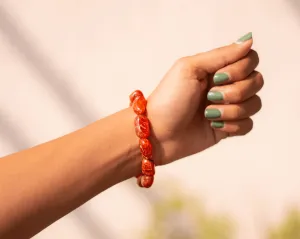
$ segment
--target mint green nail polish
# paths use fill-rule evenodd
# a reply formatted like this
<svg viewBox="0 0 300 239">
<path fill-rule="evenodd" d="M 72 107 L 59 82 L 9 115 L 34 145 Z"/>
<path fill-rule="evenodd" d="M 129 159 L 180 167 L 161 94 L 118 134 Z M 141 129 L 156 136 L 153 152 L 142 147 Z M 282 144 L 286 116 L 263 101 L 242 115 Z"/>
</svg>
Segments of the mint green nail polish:
<svg viewBox="0 0 300 239">
<path fill-rule="evenodd" d="M 206 109 L 205 112 L 205 117 L 209 119 L 214 119 L 219 118 L 221 117 L 221 113 L 218 109 L 214 109 L 210 108 L 208 109 Z"/>
<path fill-rule="evenodd" d="M 207 98 L 208 100 L 213 101 L 219 101 L 223 100 L 223 94 L 220 92 L 214 91 L 210 91 L 209 93 L 208 91 Z"/>
<path fill-rule="evenodd" d="M 228 74 L 224 73 L 216 73 L 213 78 L 214 83 L 216 84 L 220 84 L 228 80 L 229 80 L 229 78 Z"/>
<path fill-rule="evenodd" d="M 237 40 L 236 43 L 242 43 L 247 41 L 251 39 L 252 39 L 252 32 L 250 32 L 248 33 Z"/>
<path fill-rule="evenodd" d="M 223 128 L 224 126 L 224 122 L 222 121 L 212 121 L 211 123 L 211 127 L 216 128 Z"/>
</svg>

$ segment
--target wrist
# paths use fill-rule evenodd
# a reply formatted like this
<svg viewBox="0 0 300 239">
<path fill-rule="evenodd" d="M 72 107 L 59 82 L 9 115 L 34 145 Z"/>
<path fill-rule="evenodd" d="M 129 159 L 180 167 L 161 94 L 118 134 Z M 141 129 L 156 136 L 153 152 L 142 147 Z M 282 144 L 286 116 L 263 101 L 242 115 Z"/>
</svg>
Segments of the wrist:
<svg viewBox="0 0 300 239">
<path fill-rule="evenodd" d="M 118 140 L 121 145 L 125 145 L 121 151 L 121 154 L 119 158 L 119 162 L 117 163 L 118 167 L 116 173 L 120 175 L 120 180 L 123 181 L 135 176 L 139 174 L 141 170 L 141 155 L 139 145 L 139 140 L 135 133 L 135 129 L 134 124 L 135 115 L 131 108 L 127 108 L 117 113 L 117 119 L 116 126 L 119 130 L 118 135 Z"/>
<path fill-rule="evenodd" d="M 129 171 L 126 174 L 125 179 L 136 176 L 141 174 L 141 164 L 143 156 L 142 156 L 139 143 L 139 138 L 136 134 L 134 122 L 136 115 L 131 107 L 126 109 L 119 112 L 122 116 L 121 117 L 123 124 L 124 130 L 128 131 L 122 135 L 127 135 L 127 139 L 124 139 L 128 146 L 124 164 L 127 164 L 123 166 Z M 162 141 L 161 143 L 155 135 L 155 132 L 152 127 L 151 119 L 149 119 L 150 127 L 150 135 L 148 139 L 152 145 L 152 159 L 156 165 L 162 165 L 161 161 L 163 153 Z"/>
<path fill-rule="evenodd" d="M 147 109 L 147 115 L 150 122 L 151 127 L 151 131 L 149 139 L 153 145 L 153 159 L 156 165 L 163 165 L 169 162 L 173 161 L 174 155 L 172 154 L 173 150 L 172 151 L 173 146 L 172 139 L 168 134 L 168 129 L 161 127 L 161 122 L 158 118 L 156 114 L 155 109 L 149 107 L 149 109 Z"/>
<path fill-rule="evenodd" d="M 79 135 L 80 138 L 84 138 L 87 145 L 89 145 L 89 150 L 98 156 L 95 159 L 97 163 L 97 170 L 102 170 L 98 172 L 100 178 L 105 179 L 106 183 L 110 185 L 113 185 L 135 176 L 140 172 L 141 158 L 138 139 L 135 134 L 134 123 L 134 114 L 130 108 L 128 108 L 95 122 L 83 129 L 83 134 Z M 102 168 L 106 168 L 105 172 Z M 103 158 L 100 161 L 99 157 Z"/>
<path fill-rule="evenodd" d="M 149 122 L 147 107 L 147 101 L 143 94 L 140 90 L 136 90 L 129 95 L 130 100 L 130 105 L 133 111 L 136 115 L 134 122 L 136 136 L 139 138 L 139 147 L 140 149 L 142 162 L 141 163 L 141 169 L 140 173 L 136 175 L 137 179 L 137 183 L 140 187 L 147 188 L 151 187 L 154 181 L 155 169 L 155 164 L 157 165 L 160 150 L 153 151 L 153 145 L 160 146 L 156 136 L 153 131 L 151 126 L 151 122 Z"/>
</svg>

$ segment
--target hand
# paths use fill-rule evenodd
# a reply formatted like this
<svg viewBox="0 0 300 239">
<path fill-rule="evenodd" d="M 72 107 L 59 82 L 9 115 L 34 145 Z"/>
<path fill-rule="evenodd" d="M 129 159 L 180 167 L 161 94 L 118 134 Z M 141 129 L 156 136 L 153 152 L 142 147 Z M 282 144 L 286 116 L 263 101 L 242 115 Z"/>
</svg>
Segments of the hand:
<svg viewBox="0 0 300 239">
<path fill-rule="evenodd" d="M 261 99 L 255 94 L 263 87 L 263 78 L 261 73 L 254 71 L 259 62 L 258 54 L 250 48 L 253 42 L 251 32 L 243 37 L 236 43 L 207 52 L 179 59 L 169 71 L 148 99 L 148 107 L 147 105 L 148 116 L 152 125 L 155 154 L 155 163 L 159 165 L 166 164 L 178 159 L 197 153 L 215 144 L 229 136 L 245 135 L 252 129 L 253 123 L 250 117 L 259 111 L 261 107 Z"/>
</svg>

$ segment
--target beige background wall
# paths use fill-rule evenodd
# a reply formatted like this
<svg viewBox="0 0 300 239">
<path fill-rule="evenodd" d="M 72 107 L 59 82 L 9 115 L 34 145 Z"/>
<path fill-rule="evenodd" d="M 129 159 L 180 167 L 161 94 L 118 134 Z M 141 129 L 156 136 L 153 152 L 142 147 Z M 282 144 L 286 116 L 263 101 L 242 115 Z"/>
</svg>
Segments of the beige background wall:
<svg viewBox="0 0 300 239">
<path fill-rule="evenodd" d="M 158 170 L 158 182 L 151 193 L 138 190 L 131 181 L 115 186 L 56 223 L 38 235 L 36 239 L 59 238 L 113 238 L 128 239 L 141 238 L 135 234 L 148 223 L 151 201 L 166 180 L 178 180 L 183 194 L 195 194 L 204 201 L 211 212 L 225 212 L 237 222 L 237 238 L 250 239 L 263 237 L 266 226 L 279 222 L 289 207 L 300 207 L 299 104 L 300 81 L 299 76 L 300 56 L 300 3 L 296 0 L 253 0 L 249 1 L 227 0 L 175 0 L 127 0 L 88 0 L 84 1 L 76 0 L 0 0 L 0 154 L 4 155 L 51 139 L 69 132 L 127 106 L 128 95 L 134 88 L 140 88 L 148 95 L 176 58 L 232 42 L 248 31 L 253 31 L 255 49 L 260 53 L 261 61 L 259 69 L 265 76 L 265 87 L 261 93 L 264 105 L 262 111 L 255 118 L 256 123 L 254 131 L 244 138 L 230 139 L 203 153 L 178 162 Z"/>
</svg>

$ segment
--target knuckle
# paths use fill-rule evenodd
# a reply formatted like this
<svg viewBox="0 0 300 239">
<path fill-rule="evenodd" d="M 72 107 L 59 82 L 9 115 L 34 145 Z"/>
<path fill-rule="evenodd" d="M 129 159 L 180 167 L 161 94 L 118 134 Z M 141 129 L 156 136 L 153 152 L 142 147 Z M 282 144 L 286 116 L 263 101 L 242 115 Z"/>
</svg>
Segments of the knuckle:
<svg viewBox="0 0 300 239">
<path fill-rule="evenodd" d="M 261 110 L 262 106 L 262 102 L 260 97 L 256 95 L 252 97 L 246 105 L 248 105 L 244 107 L 248 109 L 247 112 L 248 110 L 248 115 L 250 115 L 250 116 L 255 114 Z"/>
<path fill-rule="evenodd" d="M 264 80 L 263 76 L 260 72 L 256 72 L 255 81 L 259 90 L 260 89 L 262 88 L 264 84 Z"/>
<path fill-rule="evenodd" d="M 191 57 L 182 57 L 177 60 L 174 65 L 176 72 L 178 72 L 178 74 L 186 76 L 193 76 L 195 72 L 195 68 L 192 63 Z"/>
<path fill-rule="evenodd" d="M 249 118 L 248 122 L 249 120 L 249 125 L 248 132 L 249 132 L 253 129 L 254 125 L 254 124 L 253 120 Z"/>
<path fill-rule="evenodd" d="M 239 121 L 238 121 L 233 124 L 232 125 L 230 129 L 230 134 L 238 136 L 238 135 L 242 136 L 248 134 L 253 128 L 253 120 L 250 118 L 246 118 L 246 119 Z"/>
<path fill-rule="evenodd" d="M 251 118 L 249 118 L 245 120 L 245 134 L 249 133 L 253 128 L 253 124 L 254 126 L 253 121 Z"/>
<path fill-rule="evenodd" d="M 254 61 L 255 61 L 257 65 L 259 64 L 260 60 L 259 56 L 257 52 L 258 51 L 252 50 L 251 50 L 249 54 L 250 56 L 253 60 Z"/>
<path fill-rule="evenodd" d="M 253 128 L 253 122 L 251 118 L 248 118 L 246 119 L 241 123 L 239 128 L 239 132 L 236 133 L 239 133 L 239 135 L 245 135 L 249 133 Z"/>
<path fill-rule="evenodd" d="M 192 67 L 190 57 L 181 57 L 183 58 L 179 58 L 175 63 L 175 67 L 179 69 L 188 69 Z"/>
<path fill-rule="evenodd" d="M 257 112 L 261 110 L 262 106 L 262 101 L 260 97 L 256 95 L 256 100 L 257 108 Z"/>
</svg>

